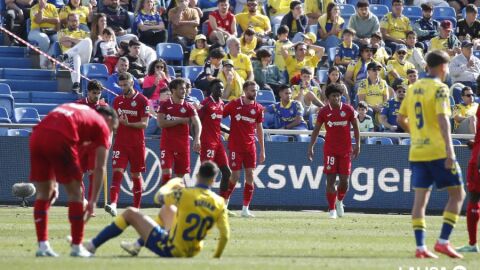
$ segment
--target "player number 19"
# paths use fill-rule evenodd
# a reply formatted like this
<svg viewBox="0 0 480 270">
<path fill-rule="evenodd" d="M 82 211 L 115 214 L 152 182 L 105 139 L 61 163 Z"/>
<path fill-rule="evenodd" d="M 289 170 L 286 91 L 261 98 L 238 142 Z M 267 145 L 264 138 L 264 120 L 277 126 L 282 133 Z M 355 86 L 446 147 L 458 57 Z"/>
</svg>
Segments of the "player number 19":
<svg viewBox="0 0 480 270">
<path fill-rule="evenodd" d="M 327 156 L 327 165 L 335 165 L 335 157 L 333 156 Z"/>
</svg>

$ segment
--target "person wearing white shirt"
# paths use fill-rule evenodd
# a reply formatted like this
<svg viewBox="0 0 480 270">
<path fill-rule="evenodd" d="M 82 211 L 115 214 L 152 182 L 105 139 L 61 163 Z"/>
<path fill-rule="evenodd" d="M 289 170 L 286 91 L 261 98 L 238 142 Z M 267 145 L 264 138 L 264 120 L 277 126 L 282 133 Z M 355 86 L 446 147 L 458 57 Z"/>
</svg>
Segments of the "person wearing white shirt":
<svg viewBox="0 0 480 270">
<path fill-rule="evenodd" d="M 470 40 L 466 40 L 462 42 L 461 53 L 453 58 L 449 66 L 450 72 L 454 83 L 461 83 L 467 86 L 469 86 L 473 89 L 477 88 L 476 82 L 477 78 L 480 74 L 480 59 L 479 59 L 473 55 L 473 44 Z"/>
</svg>

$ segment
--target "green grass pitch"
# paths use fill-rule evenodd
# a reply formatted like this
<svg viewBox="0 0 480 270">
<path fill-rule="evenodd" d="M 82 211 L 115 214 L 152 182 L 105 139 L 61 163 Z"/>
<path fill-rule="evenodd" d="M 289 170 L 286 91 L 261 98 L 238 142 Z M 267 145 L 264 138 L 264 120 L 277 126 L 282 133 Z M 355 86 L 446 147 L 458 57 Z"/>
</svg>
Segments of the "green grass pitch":
<svg viewBox="0 0 480 270">
<path fill-rule="evenodd" d="M 366 269 L 370 270 L 379 269 L 425 270 L 442 269 L 449 270 L 480 269 L 480 254 L 467 254 L 463 260 L 453 260 L 443 256 L 438 260 L 419 260 L 414 258 L 414 242 L 409 215 L 381 215 L 348 213 L 345 217 L 335 220 L 328 220 L 326 212 L 262 211 L 255 211 L 257 217 L 253 219 L 231 218 L 231 238 L 221 260 L 210 259 L 216 246 L 216 229 L 207 237 L 204 250 L 197 257 L 190 259 L 161 259 L 144 249 L 137 258 L 129 257 L 119 246 L 120 240 L 132 240 L 136 238 L 134 230 L 130 228 L 118 238 L 112 240 L 97 250 L 96 258 L 87 259 L 69 258 L 69 247 L 65 239 L 70 230 L 66 215 L 67 207 L 53 207 L 50 212 L 50 242 L 61 258 L 35 258 L 36 242 L 32 213 L 32 208 L 0 207 L 0 269 L 30 270 L 51 269 L 110 269 L 115 270 L 162 269 L 240 269 L 244 270 L 267 269 Z M 97 209 L 97 216 L 87 224 L 85 238 L 90 239 L 112 220 L 102 209 Z M 441 225 L 441 216 L 427 218 L 427 245 L 432 249 Z M 454 245 L 464 245 L 467 241 L 465 218 L 462 217 L 453 234 L 452 241 Z M 156 209 L 145 209 L 146 213 L 152 215 L 156 214 Z M 454 268 L 461 265 L 465 268 Z"/>
</svg>

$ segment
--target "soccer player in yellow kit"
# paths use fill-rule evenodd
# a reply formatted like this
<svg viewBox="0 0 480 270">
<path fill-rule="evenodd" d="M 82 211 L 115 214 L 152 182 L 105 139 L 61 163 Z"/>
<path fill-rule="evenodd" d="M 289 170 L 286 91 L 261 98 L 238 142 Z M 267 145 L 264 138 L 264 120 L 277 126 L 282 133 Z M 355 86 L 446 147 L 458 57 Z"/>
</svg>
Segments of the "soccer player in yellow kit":
<svg viewBox="0 0 480 270">
<path fill-rule="evenodd" d="M 162 206 L 162 210 L 177 208 L 176 214 L 171 214 L 165 219 L 167 215 L 163 215 L 163 224 L 172 224 L 171 230 L 167 231 L 159 225 L 150 217 L 140 212 L 137 208 L 129 207 L 122 214 L 115 218 L 114 222 L 106 227 L 94 238 L 84 245 L 92 253 L 105 242 L 119 235 L 130 225 L 138 232 L 146 247 L 156 254 L 162 257 L 192 257 L 198 254 L 203 246 L 203 240 L 211 228 L 216 224 L 220 233 L 218 245 L 214 257 L 220 257 L 228 241 L 230 232 L 228 220 L 228 215 L 223 198 L 212 192 L 210 188 L 218 173 L 218 168 L 213 162 L 207 161 L 201 165 L 197 177 L 197 183 L 195 187 L 173 189 L 167 194 L 157 193 L 155 201 Z"/>
<path fill-rule="evenodd" d="M 443 216 L 443 223 L 439 238 L 434 247 L 435 251 L 453 258 L 463 258 L 461 254 L 457 253 L 448 240 L 458 219 L 461 208 L 465 195 L 463 188 L 463 182 L 460 168 L 456 160 L 451 137 L 449 119 L 451 115 L 448 86 L 442 83 L 448 72 L 449 55 L 445 52 L 436 50 L 428 54 L 426 58 L 429 75 L 410 86 L 400 108 L 397 122 L 405 131 L 410 133 L 411 139 L 409 158 L 412 174 L 412 185 L 415 190 L 415 197 L 412 212 L 412 222 L 417 248 L 415 254 L 417 258 L 438 258 L 438 256 L 428 250 L 425 244 L 426 225 L 425 218 L 425 211 L 431 192 L 434 183 L 438 189 L 447 189 L 449 199 L 444 209 Z"/>
</svg>

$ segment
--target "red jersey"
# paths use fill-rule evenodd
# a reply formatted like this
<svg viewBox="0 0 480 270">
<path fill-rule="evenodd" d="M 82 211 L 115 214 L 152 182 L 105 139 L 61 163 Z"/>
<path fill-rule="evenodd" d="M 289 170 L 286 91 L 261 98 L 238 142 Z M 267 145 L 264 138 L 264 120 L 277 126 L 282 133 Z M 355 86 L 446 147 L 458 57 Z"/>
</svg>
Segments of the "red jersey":
<svg viewBox="0 0 480 270">
<path fill-rule="evenodd" d="M 91 103 L 88 99 L 88 97 L 84 97 L 86 98 L 82 98 L 76 101 L 77 104 L 83 104 L 88 106 L 93 109 L 95 109 L 99 106 L 107 106 L 108 108 L 108 104 L 103 101 L 104 100 L 99 100 L 99 101 L 95 103 Z"/>
<path fill-rule="evenodd" d="M 231 30 L 231 26 L 233 23 L 234 16 L 229 10 L 225 18 L 222 18 L 218 10 L 215 10 L 208 15 L 214 17 L 218 28 L 223 28 L 223 29 L 231 34 L 233 34 L 233 32 Z M 212 30 L 210 23 L 208 23 L 208 36 L 211 34 Z"/>
<path fill-rule="evenodd" d="M 223 115 L 224 107 L 224 102 L 220 99 L 217 103 L 212 97 L 208 97 L 201 102 L 202 107 L 199 111 L 199 116 L 202 124 L 202 128 L 201 139 L 202 144 L 215 145 L 221 143 L 220 137 L 221 135 L 221 131 L 220 126 Z"/>
<path fill-rule="evenodd" d="M 140 93 L 136 92 L 131 98 L 128 98 L 123 95 L 120 95 L 115 98 L 113 103 L 113 107 L 117 112 L 119 116 L 126 115 L 129 122 L 140 122 L 142 118 L 149 116 L 149 106 L 148 99 Z M 145 145 L 144 129 L 133 128 L 120 124 L 118 128 L 117 133 L 115 139 L 115 145 L 125 145 L 129 146 L 140 145 Z"/>
<path fill-rule="evenodd" d="M 477 159 L 480 149 L 480 125 L 477 124 L 473 147 L 471 155 L 471 159 L 470 159 L 469 163 L 475 164 L 477 163 Z M 476 114 L 477 119 L 480 119 L 480 111 L 478 108 Z M 480 106 L 479 107 L 480 109 Z"/>
<path fill-rule="evenodd" d="M 183 124 L 162 129 L 161 138 L 161 143 L 160 148 L 163 150 L 171 150 L 177 152 L 190 152 L 189 131 L 189 124 Z M 174 103 L 171 98 L 161 104 L 158 112 L 164 114 L 166 120 L 174 120 L 180 117 L 183 118 L 189 118 L 197 115 L 195 108 L 189 103 L 185 101 L 179 104 Z"/>
<path fill-rule="evenodd" d="M 249 152 L 255 150 L 255 142 L 256 128 L 257 124 L 263 122 L 263 106 L 256 102 L 254 102 L 248 105 L 244 103 L 242 97 L 231 101 L 225 106 L 223 114 L 224 117 L 230 116 L 231 119 L 230 134 L 228 142 L 228 146 L 231 151 L 242 152 Z"/>
<path fill-rule="evenodd" d="M 339 155 L 350 153 L 352 152 L 350 127 L 352 122 L 357 118 L 357 113 L 350 105 L 341 103 L 340 108 L 333 108 L 329 105 L 323 107 L 319 112 L 317 118 L 317 124 L 325 124 L 326 131 L 326 135 L 324 147 L 324 152 Z"/>
<path fill-rule="evenodd" d="M 51 130 L 61 134 L 78 146 L 91 148 L 101 146 L 108 148 L 110 147 L 110 130 L 104 118 L 98 113 L 87 106 L 74 103 L 66 103 L 57 107 L 48 114 L 38 125 L 33 128 L 34 131 L 38 129 Z"/>
</svg>

